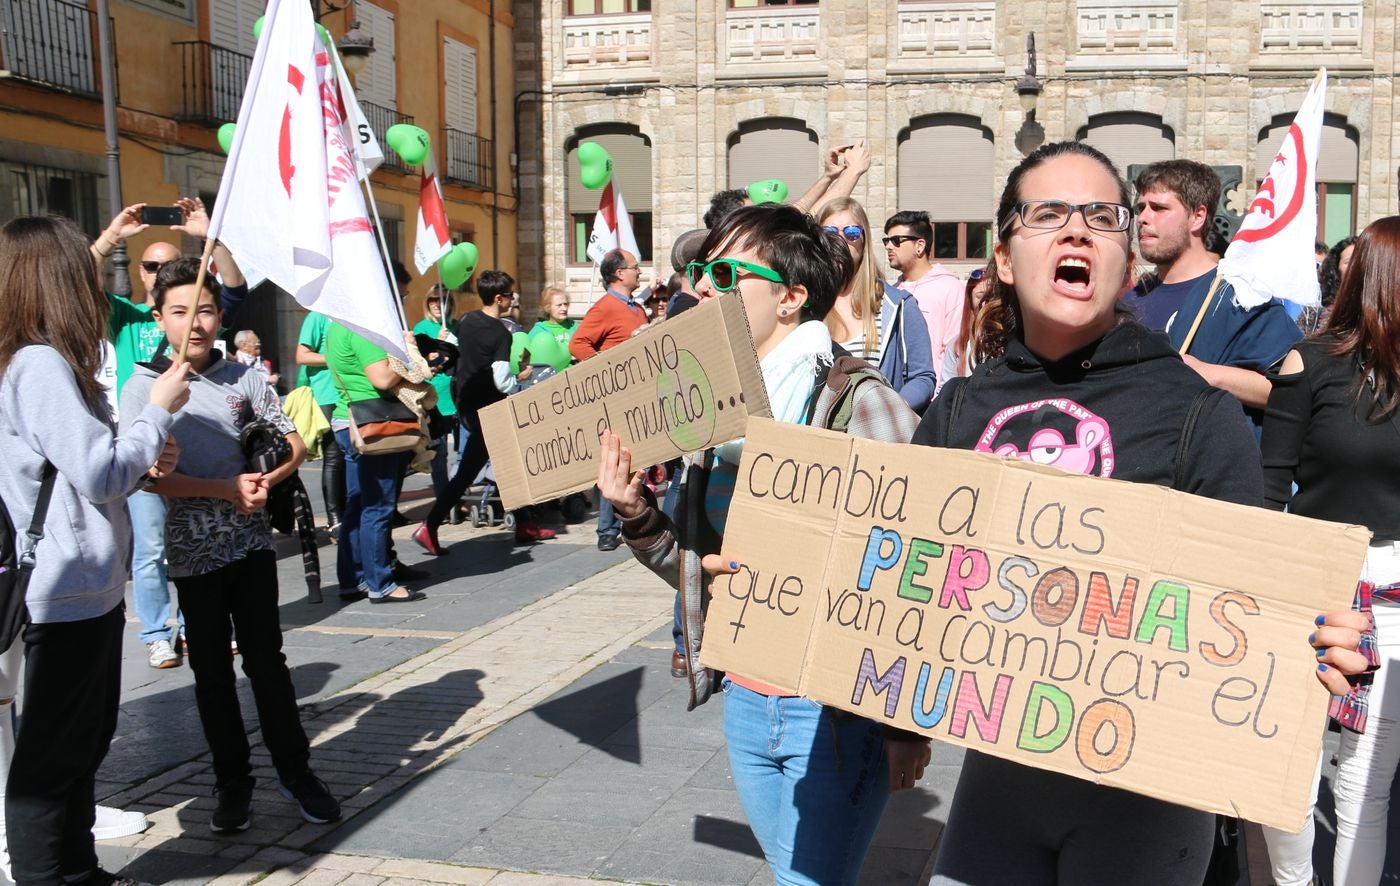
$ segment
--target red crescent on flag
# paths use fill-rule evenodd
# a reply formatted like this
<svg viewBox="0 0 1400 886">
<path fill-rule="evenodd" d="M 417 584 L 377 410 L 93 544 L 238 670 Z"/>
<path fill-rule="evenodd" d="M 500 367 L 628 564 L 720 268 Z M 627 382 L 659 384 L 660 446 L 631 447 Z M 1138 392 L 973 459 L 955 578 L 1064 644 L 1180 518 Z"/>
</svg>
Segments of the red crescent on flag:
<svg viewBox="0 0 1400 886">
<path fill-rule="evenodd" d="M 291 182 L 295 172 L 291 157 L 291 107 L 289 103 L 284 109 L 279 135 L 278 156 L 278 163 L 283 185 L 289 197 L 291 196 Z M 289 64 L 287 76 L 288 83 L 299 95 L 304 84 L 305 78 L 298 68 Z"/>
<path fill-rule="evenodd" d="M 1264 227 L 1256 229 L 1243 228 L 1235 235 L 1235 239 L 1245 242 L 1258 242 L 1269 238 L 1281 232 L 1297 215 L 1303 204 L 1307 173 L 1307 163 L 1301 131 L 1296 122 L 1290 126 L 1289 137 L 1295 146 L 1295 182 L 1289 202 L 1282 212 L 1269 224 Z M 1257 196 L 1254 203 L 1258 204 L 1261 198 Z"/>
</svg>

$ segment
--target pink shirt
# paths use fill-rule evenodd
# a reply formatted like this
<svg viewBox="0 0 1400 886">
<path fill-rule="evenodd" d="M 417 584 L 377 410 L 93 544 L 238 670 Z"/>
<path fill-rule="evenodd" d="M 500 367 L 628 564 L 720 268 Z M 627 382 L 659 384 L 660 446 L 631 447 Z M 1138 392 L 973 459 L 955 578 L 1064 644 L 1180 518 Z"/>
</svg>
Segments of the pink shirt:
<svg viewBox="0 0 1400 886">
<path fill-rule="evenodd" d="M 942 366 L 946 350 L 959 334 L 964 300 L 964 283 L 954 274 L 938 263 L 934 263 L 927 274 L 917 280 L 911 281 L 902 278 L 894 285 L 912 294 L 927 322 L 931 343 L 933 367 Z"/>
</svg>

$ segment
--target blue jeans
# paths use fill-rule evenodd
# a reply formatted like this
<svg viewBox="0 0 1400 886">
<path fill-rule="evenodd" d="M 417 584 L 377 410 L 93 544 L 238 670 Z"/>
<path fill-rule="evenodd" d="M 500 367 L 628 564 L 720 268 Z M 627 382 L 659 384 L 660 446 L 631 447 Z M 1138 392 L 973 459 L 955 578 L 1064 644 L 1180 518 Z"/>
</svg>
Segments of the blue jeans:
<svg viewBox="0 0 1400 886">
<path fill-rule="evenodd" d="M 724 679 L 724 728 L 732 774 L 745 814 L 778 884 L 856 884 L 862 865 L 889 796 L 882 727 L 870 721 L 831 710 L 801 697 L 767 697 Z"/>
<path fill-rule="evenodd" d="M 597 493 L 598 507 L 597 534 L 600 539 L 611 536 L 619 536 L 621 532 L 621 520 L 616 516 L 613 504 L 599 493 Z"/>
<path fill-rule="evenodd" d="M 165 559 L 164 529 L 166 505 L 162 496 L 148 492 L 135 492 L 127 498 L 128 512 L 132 523 L 133 541 L 132 573 L 133 583 L 133 605 L 140 624 L 140 638 L 143 643 L 172 639 L 172 629 L 167 623 L 171 613 L 172 597 L 169 589 Z"/>
<path fill-rule="evenodd" d="M 411 453 L 364 455 L 356 452 L 345 429 L 334 432 L 345 454 L 347 495 L 337 559 L 337 577 L 341 593 L 352 592 L 363 584 L 372 597 L 384 596 L 398 587 L 392 576 L 392 558 L 389 552 L 390 518 L 396 506 L 399 477 Z"/>
</svg>

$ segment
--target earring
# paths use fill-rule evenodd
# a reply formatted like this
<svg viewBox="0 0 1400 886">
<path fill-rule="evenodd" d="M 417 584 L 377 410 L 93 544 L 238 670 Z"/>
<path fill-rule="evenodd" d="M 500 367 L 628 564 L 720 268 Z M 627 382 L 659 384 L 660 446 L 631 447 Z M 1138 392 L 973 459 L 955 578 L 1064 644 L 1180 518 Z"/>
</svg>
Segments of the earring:
<svg viewBox="0 0 1400 886">
<path fill-rule="evenodd" d="M 781 309 L 779 313 L 780 317 L 786 317 L 788 314 L 788 310 L 786 309 Z"/>
</svg>

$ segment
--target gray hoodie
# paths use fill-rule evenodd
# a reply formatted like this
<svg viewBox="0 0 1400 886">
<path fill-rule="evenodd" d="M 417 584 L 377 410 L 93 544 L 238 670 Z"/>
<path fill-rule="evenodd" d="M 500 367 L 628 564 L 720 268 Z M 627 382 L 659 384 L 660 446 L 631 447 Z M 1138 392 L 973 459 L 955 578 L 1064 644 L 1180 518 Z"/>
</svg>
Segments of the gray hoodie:
<svg viewBox="0 0 1400 886">
<path fill-rule="evenodd" d="M 30 522 L 45 459 L 55 464 L 58 474 L 27 596 L 30 618 L 37 623 L 80 621 L 105 615 L 122 601 L 131 555 L 131 533 L 125 500 L 142 475 L 156 462 L 173 420 L 166 410 L 146 403 L 119 439 L 108 414 L 96 415 L 85 403 L 71 367 L 54 348 L 33 344 L 18 351 L 0 381 L 0 494 L 21 537 Z"/>
</svg>

